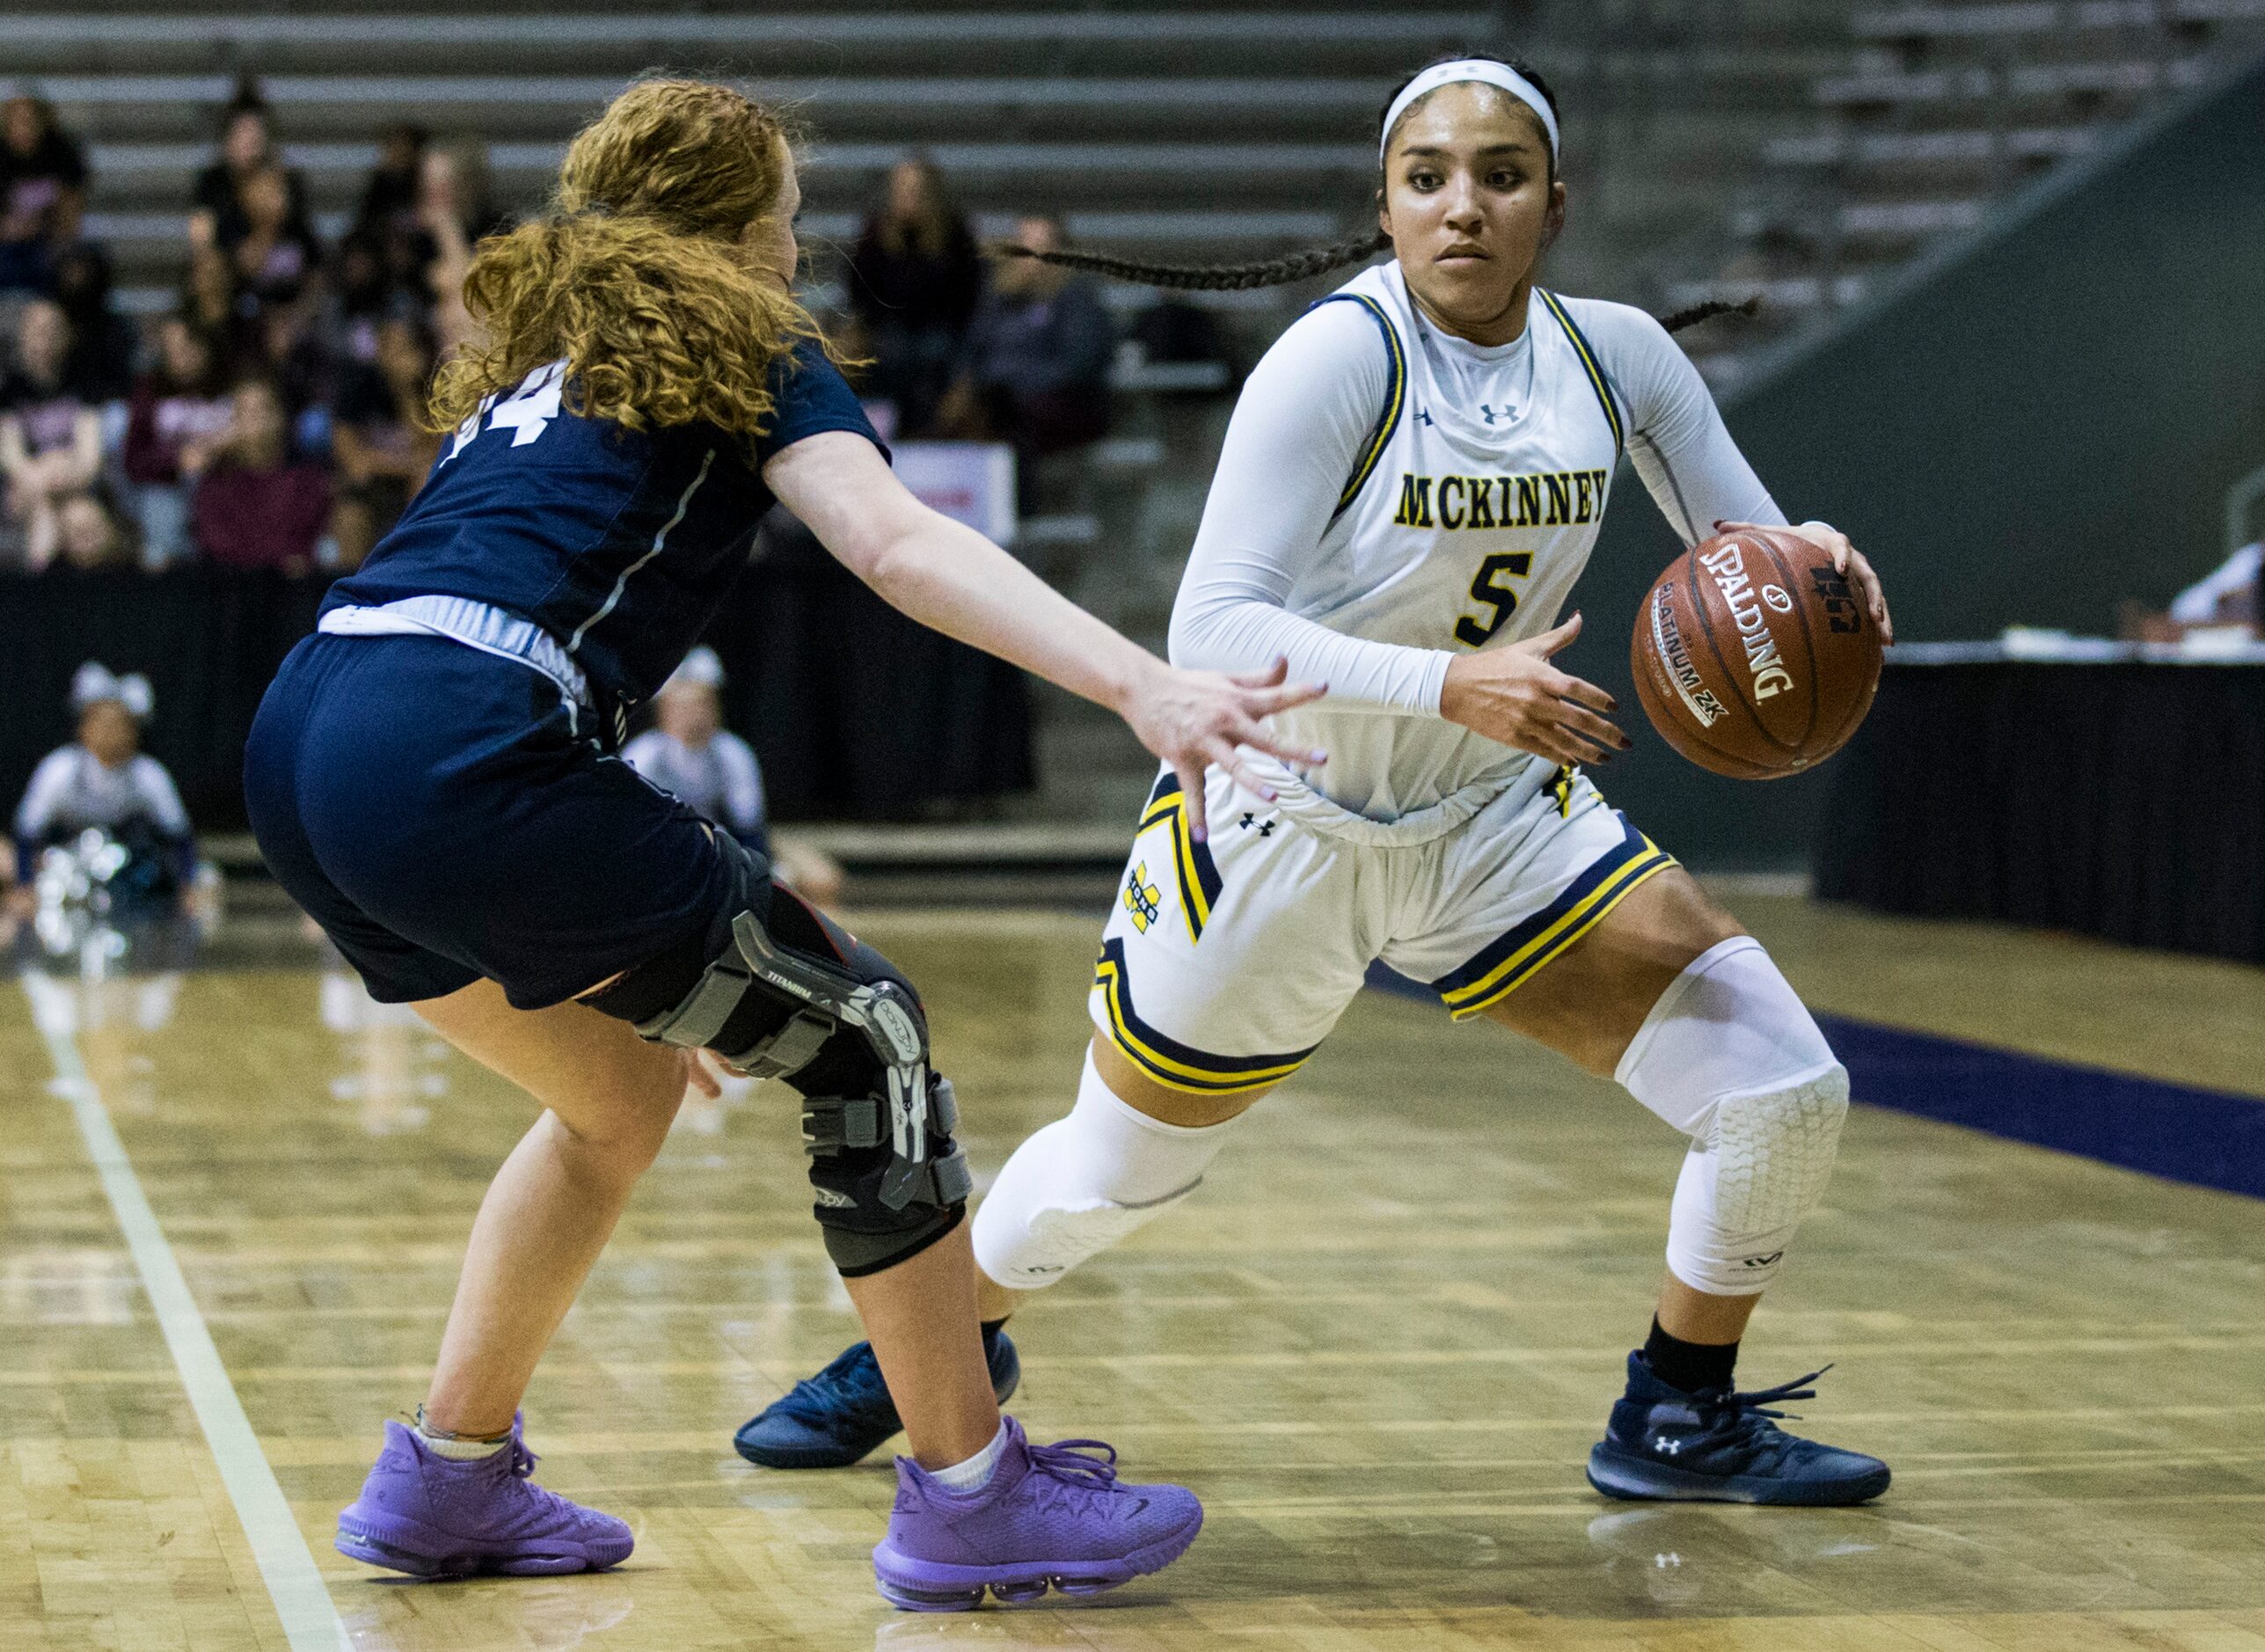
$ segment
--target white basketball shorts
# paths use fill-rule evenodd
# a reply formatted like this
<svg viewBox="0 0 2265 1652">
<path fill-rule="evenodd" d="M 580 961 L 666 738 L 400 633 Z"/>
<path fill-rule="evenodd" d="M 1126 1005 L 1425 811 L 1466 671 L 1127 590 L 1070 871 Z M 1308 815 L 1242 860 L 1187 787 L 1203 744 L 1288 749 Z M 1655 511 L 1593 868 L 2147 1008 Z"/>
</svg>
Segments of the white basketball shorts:
<svg viewBox="0 0 2265 1652">
<path fill-rule="evenodd" d="M 1362 986 L 1374 960 L 1431 987 L 1458 1020 L 1487 1011 L 1582 936 L 1640 883 L 1675 863 L 1604 800 L 1580 771 L 1534 764 L 1541 786 L 1524 776 L 1428 842 L 1361 841 L 1392 833 L 1326 806 L 1290 813 L 1248 793 L 1216 767 L 1207 776 L 1208 844 L 1192 840 L 1179 782 L 1167 771 L 1144 808 L 1096 966 L 1090 1010 L 1100 1032 L 1151 1078 L 1181 1091 L 1227 1094 L 1279 1084 L 1312 1055 Z"/>
</svg>

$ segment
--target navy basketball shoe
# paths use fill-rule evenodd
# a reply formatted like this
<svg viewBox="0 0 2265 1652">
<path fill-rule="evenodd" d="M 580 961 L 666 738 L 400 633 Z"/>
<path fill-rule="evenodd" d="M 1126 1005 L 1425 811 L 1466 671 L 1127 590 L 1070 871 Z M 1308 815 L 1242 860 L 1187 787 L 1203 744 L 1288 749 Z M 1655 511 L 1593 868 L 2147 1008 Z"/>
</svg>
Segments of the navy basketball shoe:
<svg viewBox="0 0 2265 1652">
<path fill-rule="evenodd" d="M 1856 1504 L 1881 1495 L 1890 1483 L 1890 1470 L 1878 1458 L 1802 1439 L 1780 1430 L 1772 1420 L 1787 1414 L 1767 1407 L 1775 1403 L 1816 1397 L 1810 1384 L 1823 1371 L 1773 1388 L 1744 1394 L 1724 1387 L 1686 1393 L 1655 1376 L 1641 1349 L 1629 1356 L 1627 1389 L 1611 1410 L 1605 1438 L 1591 1450 L 1586 1476 L 1596 1491 L 1618 1499 L 1713 1501 L 1813 1506 Z"/>
<path fill-rule="evenodd" d="M 860 1341 L 743 1425 L 734 1436 L 738 1454 L 757 1466 L 783 1469 L 829 1468 L 850 1466 L 862 1459 L 901 1429 L 902 1423 L 869 1342 Z M 985 1337 L 987 1361 L 997 1400 L 1003 1406 L 1019 1387 L 1019 1356 L 1002 1329 Z"/>
</svg>

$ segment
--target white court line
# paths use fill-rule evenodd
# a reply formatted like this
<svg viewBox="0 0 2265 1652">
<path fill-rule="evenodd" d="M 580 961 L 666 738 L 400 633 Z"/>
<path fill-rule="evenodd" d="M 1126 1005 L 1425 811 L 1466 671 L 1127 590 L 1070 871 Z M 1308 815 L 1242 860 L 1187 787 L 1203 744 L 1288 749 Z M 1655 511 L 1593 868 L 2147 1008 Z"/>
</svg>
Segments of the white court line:
<svg viewBox="0 0 2265 1652">
<path fill-rule="evenodd" d="M 56 1074 L 55 1090 L 69 1101 L 180 1377 L 294 1652 L 339 1652 L 353 1644 L 221 1360 L 203 1319 L 77 1045 L 75 1000 L 66 986 L 29 970 L 20 977 Z"/>
</svg>

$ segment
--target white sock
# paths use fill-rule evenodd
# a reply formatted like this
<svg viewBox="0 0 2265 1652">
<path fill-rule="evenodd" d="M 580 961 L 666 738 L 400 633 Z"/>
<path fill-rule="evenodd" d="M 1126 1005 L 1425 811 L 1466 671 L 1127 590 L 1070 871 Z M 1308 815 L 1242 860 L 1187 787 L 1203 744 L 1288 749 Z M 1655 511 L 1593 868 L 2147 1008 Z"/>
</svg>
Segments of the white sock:
<svg viewBox="0 0 2265 1652">
<path fill-rule="evenodd" d="M 428 1452 L 447 1459 L 461 1461 L 479 1460 L 494 1455 L 509 1443 L 509 1435 L 493 1439 L 458 1436 L 427 1426 L 420 1406 L 415 1421 L 415 1434 Z"/>
<path fill-rule="evenodd" d="M 998 1430 L 990 1442 L 979 1452 L 963 1461 L 930 1473 L 930 1478 L 955 1492 L 966 1493 L 979 1489 L 989 1482 L 999 1462 L 1008 1436 L 1003 1421 Z"/>
</svg>

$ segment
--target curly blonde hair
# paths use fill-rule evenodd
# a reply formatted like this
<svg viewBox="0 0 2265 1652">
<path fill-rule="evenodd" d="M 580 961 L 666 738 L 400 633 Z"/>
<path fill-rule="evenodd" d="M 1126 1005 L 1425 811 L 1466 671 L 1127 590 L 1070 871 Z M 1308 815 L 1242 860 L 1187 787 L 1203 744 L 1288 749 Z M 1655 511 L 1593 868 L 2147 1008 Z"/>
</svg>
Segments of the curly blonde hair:
<svg viewBox="0 0 2265 1652">
<path fill-rule="evenodd" d="M 793 132 L 778 115 L 727 86 L 690 80 L 648 79 L 632 85 L 570 144 L 553 207 L 542 216 L 481 243 L 465 276 L 464 302 L 486 335 L 461 347 L 436 373 L 429 408 L 433 429 L 445 431 L 477 413 L 484 398 L 515 386 L 537 367 L 565 358 L 567 406 L 577 413 L 614 421 L 631 430 L 705 421 L 751 441 L 771 416 L 771 369 L 802 339 L 825 342 L 816 323 L 775 278 L 750 268 L 738 244 L 746 226 L 778 210 L 794 164 Z"/>
</svg>

